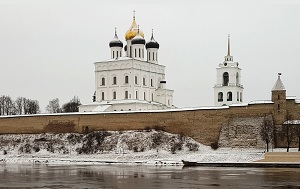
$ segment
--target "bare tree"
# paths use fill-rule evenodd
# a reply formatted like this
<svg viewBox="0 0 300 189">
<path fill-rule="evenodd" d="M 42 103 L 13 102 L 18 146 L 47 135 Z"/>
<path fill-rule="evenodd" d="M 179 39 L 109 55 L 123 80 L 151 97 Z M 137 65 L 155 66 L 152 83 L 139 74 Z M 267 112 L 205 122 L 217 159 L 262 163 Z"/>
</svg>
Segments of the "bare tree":
<svg viewBox="0 0 300 189">
<path fill-rule="evenodd" d="M 12 115 L 16 114 L 15 107 L 14 108 L 14 103 L 10 96 L 8 96 L 2 95 L 0 98 L 0 115 Z"/>
<path fill-rule="evenodd" d="M 260 133 L 263 139 L 266 144 L 266 149 L 268 153 L 269 151 L 269 144 L 273 141 L 274 137 L 274 125 L 273 120 L 271 116 L 265 116 L 263 122 L 261 130 L 261 133 Z"/>
<path fill-rule="evenodd" d="M 73 99 L 70 100 L 70 102 L 64 104 L 62 107 L 63 112 L 78 112 L 79 110 L 78 106 L 81 105 L 80 99 L 76 96 L 74 96 Z"/>
<path fill-rule="evenodd" d="M 288 153 L 291 145 L 291 144 L 293 141 L 295 137 L 295 130 L 293 126 L 290 122 L 291 121 L 287 120 L 286 124 L 284 124 L 282 125 L 283 137 L 286 141 L 287 145 L 287 151 Z"/>
<path fill-rule="evenodd" d="M 46 107 L 46 111 L 49 113 L 61 113 L 62 111 L 62 110 L 59 104 L 59 99 L 57 98 L 50 100 L 48 105 Z"/>
<path fill-rule="evenodd" d="M 16 112 L 17 115 L 21 115 L 24 114 L 24 102 L 25 98 L 23 97 L 18 97 L 15 101 L 15 106 L 14 104 Z"/>
</svg>

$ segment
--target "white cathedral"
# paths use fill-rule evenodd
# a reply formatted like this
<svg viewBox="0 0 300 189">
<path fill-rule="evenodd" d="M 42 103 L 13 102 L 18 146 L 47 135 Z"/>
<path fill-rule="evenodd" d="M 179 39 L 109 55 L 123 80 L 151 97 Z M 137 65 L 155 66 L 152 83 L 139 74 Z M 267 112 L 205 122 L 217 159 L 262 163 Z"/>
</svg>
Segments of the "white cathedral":
<svg viewBox="0 0 300 189">
<path fill-rule="evenodd" d="M 132 24 L 128 31 L 125 33 L 126 44 L 124 48 L 125 54 L 123 56 L 123 43 L 118 38 L 116 31 L 113 39 L 109 44 L 111 51 L 111 59 L 104 61 L 94 63 L 95 67 L 95 92 L 93 98 L 93 103 L 79 106 L 79 112 L 96 112 L 127 111 L 152 110 L 170 109 L 175 108 L 173 105 L 173 92 L 175 91 L 166 88 L 165 71 L 165 66 L 158 63 L 158 57 L 159 43 L 153 39 L 153 30 L 150 41 L 146 42 L 144 38 L 144 33 L 139 29 L 134 15 Z"/>
<path fill-rule="evenodd" d="M 126 44 L 124 48 L 125 54 L 123 56 L 123 42 L 119 39 L 115 29 L 115 35 L 113 39 L 109 44 L 111 51 L 111 59 L 104 61 L 94 63 L 95 67 L 95 92 L 93 98 L 93 103 L 79 106 L 79 112 L 100 112 L 123 111 L 158 110 L 176 108 L 173 104 L 173 92 L 175 91 L 166 88 L 165 71 L 165 66 L 158 63 L 158 54 L 159 46 L 158 42 L 154 40 L 153 31 L 150 40 L 146 43 L 143 32 L 139 28 L 136 22 L 135 16 L 133 16 L 133 21 L 131 26 L 125 34 Z M 217 71 L 217 83 L 214 87 L 214 106 L 228 106 L 234 104 L 241 104 L 243 101 L 243 85 L 241 85 L 241 69 L 238 62 L 234 62 L 230 52 L 230 36 L 228 36 L 228 52 L 224 62 L 219 64 Z"/>
</svg>

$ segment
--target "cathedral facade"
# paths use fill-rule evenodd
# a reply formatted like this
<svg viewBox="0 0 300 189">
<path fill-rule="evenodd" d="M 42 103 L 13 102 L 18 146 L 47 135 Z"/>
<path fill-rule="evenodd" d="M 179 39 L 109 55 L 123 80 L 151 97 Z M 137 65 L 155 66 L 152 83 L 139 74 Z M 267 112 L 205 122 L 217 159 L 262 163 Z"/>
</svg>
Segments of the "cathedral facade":
<svg viewBox="0 0 300 189">
<path fill-rule="evenodd" d="M 154 39 L 153 32 L 150 39 L 147 43 L 144 38 L 144 34 L 137 24 L 134 15 L 131 27 L 129 29 L 125 34 L 126 45 L 123 47 L 123 42 L 119 39 L 116 31 L 113 39 L 109 44 L 111 51 L 111 59 L 104 61 L 94 63 L 95 67 L 95 92 L 93 98 L 93 103 L 79 106 L 79 112 L 120 111 L 135 111 L 144 110 L 167 109 L 175 108 L 173 105 L 173 90 L 167 89 L 166 87 L 165 72 L 165 66 L 158 63 L 158 59 L 159 43 Z"/>
</svg>

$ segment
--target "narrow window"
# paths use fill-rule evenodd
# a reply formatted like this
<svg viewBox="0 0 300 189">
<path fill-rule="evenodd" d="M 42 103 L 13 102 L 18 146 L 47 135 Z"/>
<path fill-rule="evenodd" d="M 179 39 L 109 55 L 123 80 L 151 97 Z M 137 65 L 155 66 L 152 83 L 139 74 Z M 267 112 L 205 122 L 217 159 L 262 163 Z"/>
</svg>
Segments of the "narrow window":
<svg viewBox="0 0 300 189">
<path fill-rule="evenodd" d="M 277 104 L 278 113 L 280 110 L 280 104 Z"/>
<path fill-rule="evenodd" d="M 146 100 L 146 92 L 144 92 L 144 100 Z"/>
<path fill-rule="evenodd" d="M 117 83 L 117 77 L 115 75 L 113 78 L 113 85 L 116 85 Z"/>
<path fill-rule="evenodd" d="M 152 92 L 152 101 L 154 101 L 154 97 Z"/>
<path fill-rule="evenodd" d="M 105 79 L 106 78 L 102 77 L 101 82 L 101 86 L 105 86 Z"/>
<path fill-rule="evenodd" d="M 135 84 L 138 84 L 138 78 L 139 77 L 135 76 Z"/>
<path fill-rule="evenodd" d="M 156 61 L 158 61 L 158 54 L 156 52 Z"/>
<path fill-rule="evenodd" d="M 148 54 L 147 60 L 148 59 L 149 62 L 150 58 L 150 51 Z"/>
<path fill-rule="evenodd" d="M 220 92 L 218 94 L 218 102 L 223 102 L 223 94 L 224 93 Z"/>
<path fill-rule="evenodd" d="M 237 100 L 239 103 L 239 92 L 237 92 Z"/>
<path fill-rule="evenodd" d="M 102 92 L 101 99 L 104 100 L 105 98 L 104 92 Z"/>
<path fill-rule="evenodd" d="M 129 82 L 129 77 L 127 76 L 125 76 L 125 84 L 128 84 Z"/>
<path fill-rule="evenodd" d="M 128 99 L 128 91 L 125 91 L 125 99 Z"/>
<path fill-rule="evenodd" d="M 116 91 L 114 91 L 113 94 L 113 99 L 116 99 Z"/>
<path fill-rule="evenodd" d="M 117 50 L 117 54 L 116 58 L 118 58 L 118 54 L 119 56 L 118 52 L 119 53 Z"/>
<path fill-rule="evenodd" d="M 132 46 L 130 46 L 130 56 L 132 59 Z"/>
<path fill-rule="evenodd" d="M 136 91 L 136 99 L 138 99 L 138 91 Z"/>
<path fill-rule="evenodd" d="M 143 85 L 146 86 L 146 78 L 144 76 L 143 81 Z"/>
<path fill-rule="evenodd" d="M 239 75 L 237 71 L 236 76 L 236 84 L 238 87 L 240 83 L 239 82 Z"/>
<path fill-rule="evenodd" d="M 154 60 L 155 55 L 154 57 L 154 51 L 153 54 L 152 60 Z"/>
<path fill-rule="evenodd" d="M 280 95 L 278 95 L 278 100 L 280 100 Z"/>
<path fill-rule="evenodd" d="M 135 56 L 134 54 L 135 58 L 137 57 L 137 53 L 135 48 Z"/>
<path fill-rule="evenodd" d="M 139 47 L 139 58 L 141 58 L 141 49 Z"/>
<path fill-rule="evenodd" d="M 150 80 L 151 86 L 152 88 L 153 86 L 153 79 Z"/>
<path fill-rule="evenodd" d="M 144 49 L 142 49 L 142 58 L 144 58 Z"/>
<path fill-rule="evenodd" d="M 114 50 L 113 53 L 113 57 L 112 57 L 114 60 Z"/>
<path fill-rule="evenodd" d="M 240 102 L 242 102 L 242 93 L 240 93 Z"/>
<path fill-rule="evenodd" d="M 232 92 L 228 92 L 227 95 L 227 101 L 232 101 Z"/>
<path fill-rule="evenodd" d="M 229 82 L 229 76 L 228 72 L 225 72 L 223 75 L 223 86 L 228 86 Z"/>
</svg>

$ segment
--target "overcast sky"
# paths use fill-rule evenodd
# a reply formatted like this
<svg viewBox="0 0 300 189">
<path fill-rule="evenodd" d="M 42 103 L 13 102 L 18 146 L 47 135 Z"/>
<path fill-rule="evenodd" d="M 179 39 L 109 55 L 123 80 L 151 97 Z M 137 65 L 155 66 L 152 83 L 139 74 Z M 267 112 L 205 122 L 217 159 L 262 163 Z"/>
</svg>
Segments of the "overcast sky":
<svg viewBox="0 0 300 189">
<path fill-rule="evenodd" d="M 0 0 L 0 59 L 1 63 L 0 74 L 0 95 L 9 95 L 14 99 L 21 96 L 39 101 L 43 113 L 50 99 L 59 98 L 61 104 L 68 102 L 75 94 L 79 97 L 82 103 L 90 103 L 94 92 L 94 62 L 110 59 L 110 50 L 108 44 L 113 37 L 115 26 L 120 39 L 125 43 L 124 35 L 132 23 L 133 10 L 136 10 L 136 20 L 144 34 L 147 42 L 151 36 L 151 29 L 154 29 L 154 37 L 160 43 L 159 56 L 159 63 L 166 66 L 166 73 L 167 87 L 174 90 L 174 106 L 182 107 L 212 106 L 214 102 L 213 97 L 213 87 L 216 82 L 216 69 L 219 63 L 223 62 L 227 51 L 227 35 L 231 34 L 231 53 L 242 69 L 242 83 L 244 87 L 244 103 L 256 100 L 270 100 L 271 90 L 276 81 L 278 72 L 282 72 L 282 79 L 287 91 L 287 95 L 300 97 L 300 65 L 300 4 L 295 1 L 272 0 L 268 1 L 206 1 L 178 0 L 178 4 L 171 1 L 125 1 L 103 1 L 95 0 L 53 1 Z"/>
</svg>

